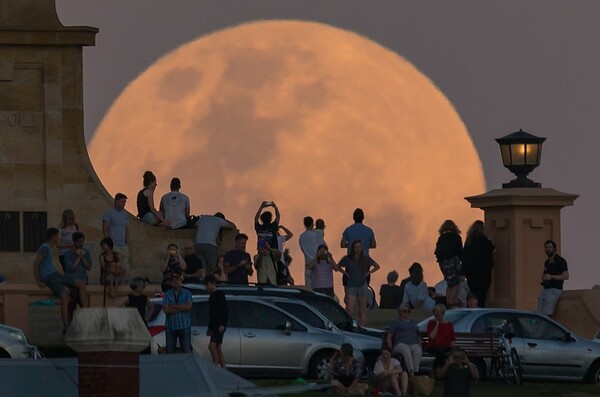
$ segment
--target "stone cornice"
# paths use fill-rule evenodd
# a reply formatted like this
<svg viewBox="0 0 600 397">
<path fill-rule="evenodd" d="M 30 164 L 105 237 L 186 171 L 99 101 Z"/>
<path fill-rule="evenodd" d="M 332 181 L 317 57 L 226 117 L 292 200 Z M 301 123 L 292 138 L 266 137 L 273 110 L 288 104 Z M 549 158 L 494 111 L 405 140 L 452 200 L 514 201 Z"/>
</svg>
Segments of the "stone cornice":
<svg viewBox="0 0 600 397">
<path fill-rule="evenodd" d="M 580 195 L 562 192 L 549 188 L 506 188 L 504 189 L 496 189 L 480 195 L 465 197 L 472 207 L 477 208 L 499 207 L 506 206 L 547 206 L 558 207 L 571 206 Z"/>
</svg>

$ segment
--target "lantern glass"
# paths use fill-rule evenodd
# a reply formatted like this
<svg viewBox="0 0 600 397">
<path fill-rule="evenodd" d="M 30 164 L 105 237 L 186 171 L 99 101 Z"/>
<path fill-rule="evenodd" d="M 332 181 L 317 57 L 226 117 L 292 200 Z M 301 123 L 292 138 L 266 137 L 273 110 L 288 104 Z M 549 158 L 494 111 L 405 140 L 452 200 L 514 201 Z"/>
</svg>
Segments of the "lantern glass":
<svg viewBox="0 0 600 397">
<path fill-rule="evenodd" d="M 540 155 L 541 149 L 541 145 L 536 143 L 537 144 L 527 144 L 526 147 L 526 157 L 525 161 L 527 165 L 539 165 Z"/>
<path fill-rule="evenodd" d="M 526 145 L 521 143 L 516 143 L 518 144 L 512 144 L 510 145 L 511 151 L 510 149 L 511 155 L 511 165 L 525 165 L 525 161 Z"/>
</svg>

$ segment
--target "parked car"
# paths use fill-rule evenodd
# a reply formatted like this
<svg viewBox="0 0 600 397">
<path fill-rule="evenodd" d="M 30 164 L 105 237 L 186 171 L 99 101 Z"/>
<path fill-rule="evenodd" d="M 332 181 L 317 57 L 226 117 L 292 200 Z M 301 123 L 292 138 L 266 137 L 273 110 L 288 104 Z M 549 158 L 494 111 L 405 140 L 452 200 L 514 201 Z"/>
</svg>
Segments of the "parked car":
<svg viewBox="0 0 600 397">
<path fill-rule="evenodd" d="M 28 340 L 25 334 L 21 329 L 1 324 L 0 325 L 0 358 L 26 359 L 27 358 L 39 358 L 40 354 L 36 347 L 29 344 Z"/>
<path fill-rule="evenodd" d="M 345 342 L 351 343 L 355 349 L 355 357 L 364 362 L 364 357 L 356 344 L 350 339 L 341 334 L 313 326 L 290 314 L 271 303 L 255 297 L 228 295 L 229 321 L 222 346 L 228 369 L 245 376 L 273 377 L 278 376 L 302 376 L 314 379 L 327 379 L 328 375 L 327 365 L 332 354 Z M 192 322 L 192 347 L 194 352 L 207 359 L 211 359 L 208 349 L 209 338 L 206 334 L 208 321 L 208 295 L 195 295 L 193 299 L 191 316 Z M 155 309 L 155 315 L 148 324 L 152 337 L 151 350 L 155 355 L 165 344 L 165 334 L 164 330 L 165 316 L 162 310 L 162 299 L 152 299 Z"/>
<path fill-rule="evenodd" d="M 301 300 L 274 296 L 267 296 L 262 298 L 267 301 L 282 309 L 306 323 L 321 329 L 328 330 L 345 336 L 353 341 L 363 354 L 365 362 L 365 366 L 370 370 L 372 370 L 381 352 L 382 342 L 381 337 L 377 337 L 366 334 L 341 330 L 316 309 L 307 303 Z"/>
<path fill-rule="evenodd" d="M 512 333 L 511 345 L 517 350 L 522 368 L 523 379 L 587 381 L 600 385 L 600 344 L 596 343 L 573 334 L 569 329 L 548 317 L 532 312 L 520 310 L 506 309 L 455 309 L 446 312 L 445 318 L 453 323 L 455 332 L 469 332 L 476 333 L 500 331 L 506 333 Z M 419 323 L 419 329 L 424 332 L 431 317 Z"/>
<path fill-rule="evenodd" d="M 383 331 L 378 329 L 363 327 L 359 325 L 335 299 L 323 294 L 295 287 L 284 287 L 254 284 L 245 285 L 241 284 L 220 284 L 219 289 L 230 295 L 264 296 L 276 296 L 297 299 L 306 302 L 317 310 L 338 328 L 343 331 L 358 334 L 369 335 L 381 339 Z M 203 284 L 187 284 L 183 286 L 193 292 L 192 293 L 197 295 L 208 294 Z"/>
</svg>

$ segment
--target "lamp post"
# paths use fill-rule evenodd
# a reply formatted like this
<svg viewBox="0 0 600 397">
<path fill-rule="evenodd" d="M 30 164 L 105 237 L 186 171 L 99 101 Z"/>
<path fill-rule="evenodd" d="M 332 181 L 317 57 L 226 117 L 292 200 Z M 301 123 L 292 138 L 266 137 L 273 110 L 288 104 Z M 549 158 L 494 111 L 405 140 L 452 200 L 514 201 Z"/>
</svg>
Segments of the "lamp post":
<svg viewBox="0 0 600 397">
<path fill-rule="evenodd" d="M 540 163 L 541 157 L 542 145 L 546 138 L 534 136 L 520 129 L 519 131 L 497 139 L 496 140 L 500 146 L 503 164 L 506 167 L 518 177 L 508 183 L 501 184 L 503 188 L 512 188 L 531 187 L 540 188 L 541 184 L 527 178 L 527 175 L 537 167 Z"/>
</svg>

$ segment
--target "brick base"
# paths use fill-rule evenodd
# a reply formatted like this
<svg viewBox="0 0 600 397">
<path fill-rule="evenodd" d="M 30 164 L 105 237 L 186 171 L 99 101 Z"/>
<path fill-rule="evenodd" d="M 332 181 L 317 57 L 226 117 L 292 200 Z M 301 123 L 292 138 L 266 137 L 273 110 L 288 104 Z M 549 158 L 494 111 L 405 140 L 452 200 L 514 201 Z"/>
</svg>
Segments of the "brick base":
<svg viewBox="0 0 600 397">
<path fill-rule="evenodd" d="M 139 353 L 125 352 L 80 352 L 78 355 L 78 371 L 79 397 L 112 397 L 116 396 L 125 397 L 139 397 L 140 390 L 139 371 Z"/>
</svg>

